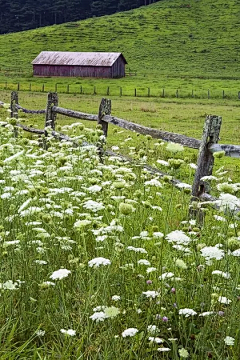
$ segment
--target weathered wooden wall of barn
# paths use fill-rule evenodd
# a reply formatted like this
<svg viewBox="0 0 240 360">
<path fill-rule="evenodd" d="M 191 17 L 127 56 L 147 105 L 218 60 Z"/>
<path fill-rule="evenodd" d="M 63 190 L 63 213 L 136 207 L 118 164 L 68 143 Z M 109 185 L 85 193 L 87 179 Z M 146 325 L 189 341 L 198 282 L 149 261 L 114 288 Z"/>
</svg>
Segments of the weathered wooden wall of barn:
<svg viewBox="0 0 240 360">
<path fill-rule="evenodd" d="M 121 77 L 125 76 L 125 65 L 122 59 L 120 57 L 113 65 L 112 67 L 98 66 L 99 67 L 89 66 L 65 65 L 36 65 L 38 64 L 33 65 L 33 76 L 42 76 L 77 77 L 89 77 L 104 78 Z"/>
<path fill-rule="evenodd" d="M 114 63 L 112 66 L 112 76 L 113 78 L 124 77 L 125 75 L 125 63 L 122 57 L 120 56 Z"/>
</svg>

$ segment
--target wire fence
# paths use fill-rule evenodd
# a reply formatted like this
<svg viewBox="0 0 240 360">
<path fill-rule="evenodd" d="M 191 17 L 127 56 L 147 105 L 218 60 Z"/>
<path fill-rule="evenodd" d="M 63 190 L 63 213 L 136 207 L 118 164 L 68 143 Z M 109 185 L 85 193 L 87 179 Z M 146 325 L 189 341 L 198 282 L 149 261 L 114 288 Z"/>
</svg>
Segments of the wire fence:
<svg viewBox="0 0 240 360">
<path fill-rule="evenodd" d="M 144 97 L 174 98 L 187 99 L 219 99 L 240 100 L 240 91 L 230 89 L 226 90 L 216 89 L 195 89 L 190 90 L 186 87 L 181 89 L 149 87 L 137 87 L 133 88 L 121 86 L 108 86 L 104 87 L 103 85 L 99 86 L 87 84 L 83 84 L 41 83 L 32 82 L 28 83 L 17 82 L 19 83 L 4 82 L 6 83 L 0 83 L 0 90 L 23 91 L 48 93 L 49 92 L 55 92 L 69 94 L 112 96 Z"/>
</svg>

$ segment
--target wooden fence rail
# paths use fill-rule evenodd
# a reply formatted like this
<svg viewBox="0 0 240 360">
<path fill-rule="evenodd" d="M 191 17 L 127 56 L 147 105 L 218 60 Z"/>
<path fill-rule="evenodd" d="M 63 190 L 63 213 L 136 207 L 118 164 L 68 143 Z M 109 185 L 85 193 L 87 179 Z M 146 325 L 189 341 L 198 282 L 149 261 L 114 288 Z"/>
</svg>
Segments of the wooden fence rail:
<svg viewBox="0 0 240 360">
<path fill-rule="evenodd" d="M 212 174 L 214 159 L 213 152 L 224 151 L 227 156 L 240 158 L 240 146 L 234 145 L 224 145 L 218 144 L 219 135 L 222 121 L 221 116 L 212 115 L 208 115 L 204 125 L 202 139 L 200 140 L 183 135 L 154 129 L 143 126 L 111 115 L 111 100 L 106 99 L 102 99 L 99 108 L 99 115 L 89 114 L 64 108 L 58 106 L 58 97 L 57 93 L 48 93 L 47 104 L 46 110 L 31 111 L 35 113 L 45 113 L 45 128 L 48 127 L 52 128 L 51 135 L 61 140 L 65 140 L 74 142 L 74 140 L 65 135 L 55 132 L 55 124 L 57 113 L 68 117 L 91 121 L 95 121 L 102 126 L 103 133 L 107 138 L 108 124 L 116 125 L 127 130 L 133 131 L 145 135 L 151 135 L 152 137 L 180 144 L 193 149 L 199 149 L 197 168 L 192 188 L 192 199 L 200 199 L 203 195 L 205 200 L 209 185 L 201 180 L 204 176 L 208 176 Z M 11 92 L 11 116 L 18 119 L 18 109 L 23 109 L 18 103 L 18 92 Z M 43 134 L 47 135 L 45 130 L 33 129 L 21 124 L 16 125 L 26 131 L 41 135 Z M 166 175 L 157 169 L 154 169 L 146 165 L 152 172 L 156 172 L 161 176 Z M 179 180 L 174 180 L 173 184 L 179 184 Z M 106 154 L 112 154 L 112 152 L 107 151 Z M 0 101 L 0 105 L 5 104 Z"/>
</svg>

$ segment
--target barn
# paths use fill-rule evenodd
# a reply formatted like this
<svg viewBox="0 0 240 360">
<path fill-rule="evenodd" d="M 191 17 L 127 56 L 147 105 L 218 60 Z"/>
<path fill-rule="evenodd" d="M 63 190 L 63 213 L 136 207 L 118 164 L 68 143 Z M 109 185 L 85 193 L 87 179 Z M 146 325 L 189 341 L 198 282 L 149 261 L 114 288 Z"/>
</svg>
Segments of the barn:
<svg viewBox="0 0 240 360">
<path fill-rule="evenodd" d="M 111 78 L 119 78 L 125 76 L 125 66 L 127 62 L 122 53 L 112 52 L 71 52 L 49 51 L 43 51 L 32 61 L 33 69 L 33 75 L 36 76 L 79 77 Z"/>
</svg>

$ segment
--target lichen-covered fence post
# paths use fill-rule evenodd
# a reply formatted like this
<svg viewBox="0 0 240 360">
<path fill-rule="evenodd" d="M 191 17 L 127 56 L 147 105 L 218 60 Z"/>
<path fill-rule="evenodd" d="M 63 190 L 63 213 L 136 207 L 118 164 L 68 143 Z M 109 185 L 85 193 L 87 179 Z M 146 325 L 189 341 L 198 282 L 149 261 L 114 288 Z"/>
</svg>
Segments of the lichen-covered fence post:
<svg viewBox="0 0 240 360">
<path fill-rule="evenodd" d="M 17 108 L 18 102 L 18 93 L 16 91 L 12 91 L 14 92 L 11 92 L 11 104 L 10 102 L 11 118 L 13 119 L 17 119 L 12 121 L 14 121 L 13 128 L 13 133 L 15 138 L 19 137 L 18 136 L 18 129 L 16 125 L 16 121 L 18 118 L 18 106 Z"/>
<path fill-rule="evenodd" d="M 108 123 L 103 120 L 104 115 L 111 115 L 111 100 L 103 98 L 102 99 L 99 107 L 98 120 L 98 124 L 101 125 L 104 136 L 107 137 L 108 125 Z"/>
<path fill-rule="evenodd" d="M 57 113 L 52 111 L 52 107 L 54 106 L 58 106 L 58 97 L 57 93 L 53 92 L 49 92 L 51 93 L 48 93 L 47 104 L 46 111 L 45 124 L 45 128 L 47 127 L 51 127 L 53 131 L 54 129 L 55 131 L 55 125 Z"/>
<path fill-rule="evenodd" d="M 98 124 L 101 125 L 104 137 L 106 138 L 107 137 L 108 127 L 108 122 L 105 122 L 103 119 L 104 115 L 111 115 L 111 101 L 110 99 L 102 98 L 99 108 L 98 119 Z M 100 141 L 99 148 L 99 153 L 100 159 L 102 162 L 103 146 L 103 141 Z"/>
<path fill-rule="evenodd" d="M 212 175 L 212 173 L 214 162 L 214 157 L 212 153 L 209 149 L 211 145 L 218 143 L 222 119 L 220 116 L 212 115 L 208 115 L 205 121 L 203 131 L 202 140 L 200 145 L 197 163 L 197 168 L 192 188 L 192 202 L 196 200 L 199 201 L 202 197 L 206 196 L 209 191 L 209 187 L 206 181 L 201 180 L 203 177 Z M 190 211 L 190 215 L 195 217 L 199 216 L 199 220 L 202 220 L 203 216 L 200 212 L 191 208 Z"/>
<path fill-rule="evenodd" d="M 11 112 L 11 118 L 19 119 L 18 118 L 18 110 L 17 106 L 18 102 L 18 93 L 16 91 L 12 91 L 11 94 L 11 102 L 10 106 Z"/>
</svg>

